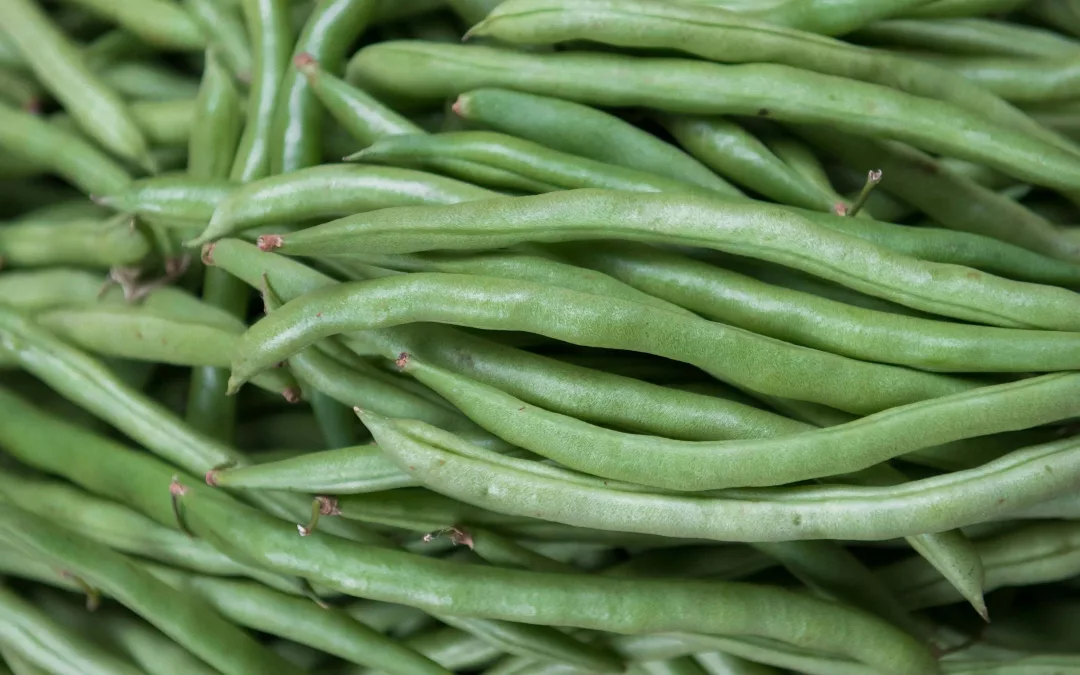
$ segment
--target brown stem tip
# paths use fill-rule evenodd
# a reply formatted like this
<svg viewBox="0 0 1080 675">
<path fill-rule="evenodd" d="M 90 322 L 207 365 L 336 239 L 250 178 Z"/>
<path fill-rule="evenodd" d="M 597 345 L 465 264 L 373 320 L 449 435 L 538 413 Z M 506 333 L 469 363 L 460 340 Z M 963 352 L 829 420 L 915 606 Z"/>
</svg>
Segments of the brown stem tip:
<svg viewBox="0 0 1080 675">
<path fill-rule="evenodd" d="M 409 353 L 405 352 L 401 352 L 395 362 L 396 367 L 400 369 L 404 369 L 408 365 L 410 358 Z"/>
<path fill-rule="evenodd" d="M 204 245 L 201 250 L 200 258 L 204 265 L 209 266 L 214 266 L 213 251 L 216 245 L 216 242 L 212 242 Z"/>
<path fill-rule="evenodd" d="M 263 235 L 258 237 L 257 243 L 258 248 L 263 251 L 270 251 L 279 248 L 283 245 L 283 237 L 279 235 Z"/>
<path fill-rule="evenodd" d="M 290 386 L 283 390 L 282 394 L 286 401 L 292 405 L 301 401 L 301 392 L 299 388 Z"/>
<path fill-rule="evenodd" d="M 302 70 L 307 67 L 318 65 L 317 61 L 310 53 L 303 52 L 294 57 L 293 62 L 295 67 Z"/>
<path fill-rule="evenodd" d="M 211 469 L 205 473 L 204 477 L 205 481 L 209 486 L 214 487 L 218 487 L 218 481 L 219 471 L 216 469 Z"/>
<path fill-rule="evenodd" d="M 459 96 L 452 105 L 451 109 L 453 113 L 459 116 L 463 116 L 463 102 L 462 97 Z"/>
<path fill-rule="evenodd" d="M 332 496 L 318 496 L 314 499 L 318 502 L 320 514 L 326 516 L 338 516 L 342 513 L 339 507 L 337 498 Z"/>
</svg>

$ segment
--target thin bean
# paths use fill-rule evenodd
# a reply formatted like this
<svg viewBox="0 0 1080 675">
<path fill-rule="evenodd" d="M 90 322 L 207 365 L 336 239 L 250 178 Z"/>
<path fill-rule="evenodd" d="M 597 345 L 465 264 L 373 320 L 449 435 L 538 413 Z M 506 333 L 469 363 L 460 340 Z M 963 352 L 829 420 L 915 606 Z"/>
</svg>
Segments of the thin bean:
<svg viewBox="0 0 1080 675">
<path fill-rule="evenodd" d="M 58 223 L 37 222 L 33 221 L 8 225 L 0 229 L 0 257 L 8 267 L 35 267 L 60 264 L 107 268 L 120 265 L 133 265 L 144 259 L 151 251 L 150 245 L 143 233 L 135 228 L 131 216 L 122 215 L 106 219 L 81 220 Z"/>
<path fill-rule="evenodd" d="M 470 34 L 489 35 L 511 42 L 548 43 L 581 38 L 627 47 L 668 49 L 693 54 L 713 61 L 737 63 L 774 63 L 892 88 L 899 103 L 908 94 L 942 101 L 1002 126 L 1039 137 L 1052 144 L 1071 149 L 1070 143 L 1036 124 L 1000 98 L 947 71 L 906 57 L 869 49 L 796 30 L 785 30 L 743 15 L 691 4 L 636 0 L 632 3 L 601 0 L 573 3 L 562 0 L 512 0 L 502 5 Z M 843 85 L 838 81 L 833 89 L 867 86 L 848 81 Z M 671 110 L 677 112 L 736 112 L 731 110 Z M 855 106 L 837 116 L 849 121 Z M 824 78 L 818 85 L 825 86 L 832 79 Z"/>
<path fill-rule="evenodd" d="M 67 0 L 112 21 L 151 45 L 164 49 L 185 50 L 202 50 L 206 45 L 206 38 L 202 31 L 189 15 L 175 3 L 162 0 L 140 0 L 136 2 L 127 2 L 123 0 Z"/>
<path fill-rule="evenodd" d="M 572 261 L 596 269 L 651 295 L 687 308 L 706 318 L 747 329 L 774 338 L 864 360 L 895 364 L 935 371 L 972 372 L 1047 372 L 1080 368 L 1080 334 L 1055 331 L 1036 331 L 998 328 L 924 319 L 862 308 L 765 283 L 739 273 L 653 247 L 632 244 L 576 245 L 554 247 L 554 251 Z M 1069 344 L 1076 342 L 1076 366 L 1069 366 Z"/>
<path fill-rule="evenodd" d="M 114 654 L 75 631 L 55 622 L 39 609 L 10 590 L 0 585 L 0 640 L 9 650 L 53 675 L 141 675 L 141 670 L 125 659 Z"/>
<path fill-rule="evenodd" d="M 89 70 L 76 48 L 33 0 L 9 0 L 0 5 L 0 23 L 12 42 L 16 44 L 35 76 L 86 131 L 106 148 L 151 170 L 153 166 L 146 141 L 127 107 L 116 93 Z M 6 120 L 0 124 L 9 133 L 15 133 Z M 116 6 L 128 6 L 123 1 Z"/>
<path fill-rule="evenodd" d="M 534 404 L 603 424 L 691 440 L 764 437 L 806 430 L 804 425 L 771 413 L 718 398 L 671 389 L 578 366 L 509 347 L 444 326 L 430 325 L 367 332 L 359 342 L 353 334 L 348 347 L 395 359 L 403 350 L 472 378 L 497 387 Z M 228 238 L 215 243 L 211 253 L 213 263 L 244 279 L 250 286 L 261 287 L 263 274 L 267 274 L 274 289 L 287 300 L 335 283 L 331 278 L 283 256 L 260 252 L 255 246 Z"/>
<path fill-rule="evenodd" d="M 1050 59 L 1080 56 L 1080 48 L 1072 41 L 1052 31 L 1009 22 L 977 18 L 963 18 L 930 21 L 903 19 L 886 20 L 865 26 L 846 37 L 857 42 L 882 47 L 900 47 L 906 50 L 920 50 L 938 53 L 985 57 L 1020 57 L 1036 59 Z"/>
<path fill-rule="evenodd" d="M 766 393 L 823 403 L 845 410 L 865 414 L 898 405 L 963 391 L 973 385 L 953 378 L 853 360 L 784 343 L 738 329 L 654 308 L 640 303 L 597 296 L 522 281 L 436 273 L 418 273 L 344 284 L 316 291 L 283 306 L 247 330 L 235 352 L 230 387 L 233 391 L 255 374 L 287 358 L 319 339 L 342 333 L 388 327 L 420 321 L 460 325 L 491 330 L 523 330 L 576 344 L 650 353 L 697 365 L 718 377 Z"/>
<path fill-rule="evenodd" d="M 25 549 L 76 575 L 142 616 L 179 643 L 223 673 L 241 675 L 271 672 L 281 673 L 301 672 L 222 618 L 207 604 L 197 597 L 174 590 L 156 579 L 126 556 L 10 504 L 0 504 L 0 535 L 8 544 Z"/>
<path fill-rule="evenodd" d="M 503 654 L 502 650 L 495 646 L 459 629 L 448 626 L 441 627 L 412 636 L 405 641 L 406 645 L 450 670 L 469 670 L 485 666 Z"/>
<path fill-rule="evenodd" d="M 281 83 L 288 68 L 289 51 L 293 42 L 285 0 L 243 0 L 242 7 L 253 50 L 253 65 L 251 89 L 248 98 L 246 123 L 229 179 L 244 183 L 264 177 L 270 173 L 270 145 L 274 111 Z"/>
<path fill-rule="evenodd" d="M 94 623 L 106 634 L 107 638 L 150 675 L 214 675 L 214 669 L 153 627 L 136 617 L 118 612 L 103 612 L 99 622 Z"/>
<path fill-rule="evenodd" d="M 250 489 L 267 489 L 338 495 L 374 492 L 416 485 L 415 481 L 386 459 L 376 445 L 365 445 L 305 454 L 298 457 L 246 467 L 222 470 L 213 473 L 214 484 L 220 487 Z"/>
<path fill-rule="evenodd" d="M 224 69 L 215 51 L 208 50 L 205 56 L 206 64 L 196 101 L 188 143 L 188 174 L 197 179 L 226 179 L 244 125 L 240 94 L 232 79 Z"/>
<path fill-rule="evenodd" d="M 1035 327 L 1062 330 L 1076 329 L 1080 323 L 1066 315 L 1069 306 L 1080 305 L 1080 295 L 1061 289 L 1014 282 L 960 267 L 914 260 L 856 238 L 839 234 L 781 207 L 710 199 L 689 194 L 637 193 L 591 190 L 578 190 L 538 196 L 494 199 L 436 207 L 402 207 L 349 217 L 284 236 L 261 237 L 262 248 L 276 248 L 289 255 L 346 255 L 352 250 L 373 253 L 405 253 L 438 249 L 494 248 L 530 241 L 546 242 L 612 238 L 707 247 L 769 261 L 799 269 L 865 293 L 939 315 L 1008 327 Z M 821 215 L 822 219 L 853 222 L 858 219 Z"/>
<path fill-rule="evenodd" d="M 206 230 L 190 245 L 200 245 L 217 238 L 256 227 L 284 222 L 323 219 L 395 206 L 454 203 L 498 196 L 494 192 L 452 179 L 407 169 L 349 165 L 324 165 L 299 170 L 258 180 L 236 189 L 216 205 Z"/>
<path fill-rule="evenodd" d="M 179 73 L 175 70 L 152 62 L 134 61 L 125 61 L 112 64 L 98 72 L 104 82 L 126 98 L 153 101 L 191 100 L 197 95 L 198 82 L 191 77 Z"/>
<path fill-rule="evenodd" d="M 304 74 L 295 68 L 287 68 L 280 85 L 269 137 L 270 173 L 278 174 L 319 164 L 321 157 L 321 136 L 324 113 Z M 372 20 L 376 9 L 377 0 L 322 0 L 315 5 L 296 41 L 292 57 L 294 61 L 302 55 L 316 59 L 332 72 L 337 72 L 343 67 L 347 49 Z"/>
<path fill-rule="evenodd" d="M 95 201 L 118 211 L 143 216 L 158 216 L 174 221 L 185 222 L 197 227 L 209 221 L 217 205 L 230 196 L 236 185 L 220 178 L 198 177 L 192 174 L 177 173 L 136 180 L 118 190 L 95 197 Z"/>
<path fill-rule="evenodd" d="M 934 1 L 921 6 L 910 9 L 896 16 L 931 19 L 938 18 L 957 18 L 997 14 L 1005 14 L 1022 6 L 1029 4 L 1029 0 L 934 0 Z"/>
<path fill-rule="evenodd" d="M 180 591 L 196 595 L 210 604 L 226 618 L 243 626 L 305 644 L 349 661 L 401 675 L 446 675 L 448 671 L 423 656 L 353 619 L 340 610 L 320 608 L 308 599 L 289 596 L 253 583 L 189 574 L 157 566 L 149 566 L 151 573 Z"/>
<path fill-rule="evenodd" d="M 1072 397 L 1080 384 L 1080 376 L 1061 374 L 988 387 L 892 409 L 845 424 L 811 432 L 772 439 L 711 442 L 677 441 L 612 431 L 530 406 L 497 390 L 409 358 L 406 370 L 447 398 L 481 426 L 509 442 L 559 462 L 563 466 L 597 476 L 673 490 L 698 491 L 735 487 L 778 485 L 861 470 L 908 452 L 960 439 L 1034 427 L 1080 414 L 1080 410 L 1061 404 L 1058 397 Z M 898 429 L 908 429 L 901 442 Z M 767 464 L 757 460 L 762 456 L 771 457 Z"/>
<path fill-rule="evenodd" d="M 537 143 L 562 152 L 578 155 L 605 163 L 654 174 L 734 195 L 740 194 L 707 167 L 668 143 L 608 113 L 574 102 L 500 89 L 481 89 L 460 95 L 452 107 L 455 113 L 465 119 L 503 133 Z"/>
<path fill-rule="evenodd" d="M 634 633 L 678 630 L 682 625 L 704 632 L 765 637 L 873 663 L 887 672 L 923 674 L 935 672 L 936 664 L 921 644 L 886 624 L 854 610 L 773 588 L 718 582 L 710 583 L 612 579 L 561 574 L 555 575 L 445 562 L 389 550 L 355 546 L 315 531 L 299 548 L 294 534 L 253 510 L 241 518 L 233 517 L 205 492 L 192 490 L 182 498 L 189 526 L 201 535 L 258 557 L 261 562 L 302 574 L 348 594 L 398 602 L 423 609 L 467 617 L 487 617 Z M 754 615 L 770 606 L 768 623 L 750 619 L 750 606 Z M 291 556 L 265 554 L 270 550 L 296 550 Z M 484 587 L 485 593 L 473 593 L 474 587 Z"/>
<path fill-rule="evenodd" d="M 813 0 L 809 2 L 794 0 L 772 3 L 763 7 L 753 2 L 743 4 L 729 0 L 690 0 L 694 2 L 731 7 L 763 21 L 781 26 L 796 28 L 825 35 L 837 35 L 846 33 L 868 23 L 916 9 L 927 4 L 929 0 L 892 0 L 873 2 L 869 0 Z"/>
<path fill-rule="evenodd" d="M 242 82 L 250 82 L 252 75 L 252 52 L 250 43 L 241 14 L 233 8 L 212 0 L 183 0 L 183 5 L 193 22 L 199 27 L 209 43 L 212 52 L 227 66 L 233 77 Z"/>
<path fill-rule="evenodd" d="M 1080 462 L 1079 443 L 1074 439 L 1054 442 L 1018 451 L 979 467 L 890 487 L 800 487 L 726 491 L 707 496 L 687 496 L 645 492 L 562 469 L 488 453 L 460 441 L 451 434 L 417 422 L 390 421 L 364 413 L 363 418 L 382 449 L 403 468 L 429 488 L 469 503 L 512 515 L 528 515 L 575 526 L 725 541 L 788 541 L 817 538 L 875 540 L 952 529 L 1067 493 L 1075 482 Z"/>
<path fill-rule="evenodd" d="M 13 156 L 57 174 L 85 192 L 93 194 L 117 191 L 132 180 L 125 169 L 76 134 L 58 128 L 32 115 L 18 111 L 5 105 L 0 105 L 0 146 Z"/>
<path fill-rule="evenodd" d="M 43 380 L 64 397 L 77 402 L 81 407 L 112 424 L 145 447 L 193 473 L 200 474 L 216 466 L 233 461 L 246 464 L 246 458 L 236 450 L 188 426 L 158 403 L 123 382 L 99 362 L 48 333 L 17 312 L 0 306 L 0 348 L 14 356 L 21 367 Z M 284 495 L 253 495 L 262 506 L 290 520 L 306 518 L 310 508 L 306 499 L 291 499 Z M 366 530 L 346 527 L 342 530 L 340 521 L 330 520 L 324 527 L 358 539 L 383 543 L 383 538 Z"/>
<path fill-rule="evenodd" d="M 597 161 L 548 148 L 540 144 L 496 132 L 478 131 L 463 131 L 428 135 L 397 135 L 382 139 L 345 159 L 405 166 L 417 165 L 423 168 L 448 173 L 457 178 L 479 183 L 486 179 L 472 170 L 475 165 L 490 167 L 522 177 L 530 184 L 552 186 L 558 189 L 603 188 L 622 190 L 678 192 L 689 191 L 713 193 L 712 189 L 646 172 Z M 721 194 L 734 196 L 742 195 L 735 188 L 724 185 Z M 489 186 L 513 188 L 517 186 L 494 183 Z M 526 188 L 533 192 L 551 190 Z"/>
</svg>

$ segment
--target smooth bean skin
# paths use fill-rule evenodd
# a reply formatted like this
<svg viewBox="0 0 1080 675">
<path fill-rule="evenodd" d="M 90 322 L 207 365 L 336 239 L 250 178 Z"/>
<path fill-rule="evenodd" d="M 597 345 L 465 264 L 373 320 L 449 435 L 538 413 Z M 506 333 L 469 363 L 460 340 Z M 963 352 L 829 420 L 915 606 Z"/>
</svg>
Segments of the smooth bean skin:
<svg viewBox="0 0 1080 675">
<path fill-rule="evenodd" d="M 936 663 L 921 644 L 881 621 L 857 611 L 773 588 L 739 584 L 607 579 L 563 574 L 555 575 L 444 562 L 390 550 L 357 547 L 315 531 L 300 548 L 293 533 L 251 510 L 242 518 L 224 516 L 209 494 L 191 491 L 184 498 L 185 511 L 191 528 L 217 545 L 223 542 L 256 556 L 260 562 L 299 574 L 350 595 L 405 604 L 451 616 L 484 617 L 608 630 L 625 633 L 664 632 L 683 626 L 698 632 L 761 636 L 827 651 L 835 651 L 860 660 L 874 659 L 875 666 L 888 672 L 924 675 L 935 671 Z M 296 550 L 291 556 L 266 555 L 268 550 Z M 750 613 L 766 612 L 770 621 L 751 620 Z M 828 623 L 828 630 L 816 631 L 811 627 Z M 472 593 L 473 587 L 486 589 L 485 593 Z"/>
<path fill-rule="evenodd" d="M 838 77 L 880 85 L 907 94 L 943 101 L 1007 128 L 1037 136 L 1053 144 L 1062 145 L 1060 137 L 1039 126 L 1009 104 L 956 75 L 917 60 L 857 46 L 802 31 L 779 28 L 740 14 L 692 4 L 637 0 L 628 3 L 609 0 L 587 0 L 581 3 L 564 0 L 512 0 L 502 5 L 470 33 L 495 37 L 509 42 L 548 43 L 582 38 L 618 46 L 675 50 L 722 63 L 775 63 Z"/>
<path fill-rule="evenodd" d="M 0 228 L 0 255 L 5 265 L 17 268 L 56 265 L 77 265 L 100 268 L 137 264 L 151 252 L 150 244 L 141 231 L 135 228 L 131 218 L 123 215 L 107 219 L 81 220 L 60 223 L 34 222 L 16 223 Z"/>
<path fill-rule="evenodd" d="M 1080 333 L 1008 329 L 930 320 L 871 310 L 775 286 L 717 266 L 652 247 L 630 244 L 607 244 L 603 246 L 562 245 L 552 249 L 572 261 L 602 271 L 646 293 L 690 309 L 704 317 L 789 342 L 855 358 L 942 372 L 1047 372 L 1080 368 Z"/>
<path fill-rule="evenodd" d="M 195 226 L 209 221 L 217 205 L 229 197 L 236 188 L 235 184 L 222 179 L 199 178 L 189 174 L 176 173 L 135 180 L 118 191 L 95 197 L 95 201 L 121 212 L 147 216 L 159 216 L 180 221 L 190 221 Z"/>
<path fill-rule="evenodd" d="M 9 0 L 0 5 L 0 21 L 11 41 L 15 43 L 38 80 L 52 94 L 89 134 L 109 150 L 148 169 L 154 169 L 149 153 L 147 142 L 127 107 L 116 92 L 102 82 L 84 63 L 77 49 L 32 0 Z"/>
<path fill-rule="evenodd" d="M 105 275 L 74 268 L 50 266 L 42 269 L 18 270 L 6 270 L 0 277 L 0 303 L 12 306 L 31 313 L 69 305 L 92 304 L 97 302 Z"/>
<path fill-rule="evenodd" d="M 182 0 L 182 4 L 193 20 L 202 30 L 216 59 L 220 58 L 234 77 L 241 82 L 250 82 L 252 73 L 252 52 L 249 38 L 246 32 L 242 16 L 235 8 L 226 6 L 214 0 Z"/>
<path fill-rule="evenodd" d="M 730 327 L 654 308 L 636 302 L 607 298 L 522 281 L 436 273 L 418 273 L 344 284 L 316 291 L 288 303 L 254 325 L 244 335 L 235 352 L 230 386 L 233 391 L 250 377 L 323 338 L 338 334 L 423 321 L 498 330 L 523 330 L 576 344 L 650 353 L 689 363 L 758 391 L 831 405 L 840 409 L 865 414 L 893 406 L 962 391 L 973 386 L 963 380 L 857 361 L 784 343 Z M 717 344 L 725 344 L 722 357 L 717 351 Z M 822 386 L 823 377 L 836 386 Z"/>
<path fill-rule="evenodd" d="M 222 470 L 214 473 L 215 485 L 227 488 L 284 490 L 320 494 L 355 494 L 388 490 L 417 485 L 415 480 L 398 469 L 396 465 L 385 458 L 376 445 L 365 445 L 330 450 L 258 465 Z"/>
<path fill-rule="evenodd" d="M 501 89 L 480 89 L 460 95 L 453 105 L 453 111 L 464 119 L 502 133 L 537 143 L 559 151 L 583 156 L 597 161 L 646 172 L 722 192 L 734 192 L 729 184 L 704 165 L 672 145 L 606 112 L 570 101 Z"/>
<path fill-rule="evenodd" d="M 206 46 L 206 39 L 199 27 L 192 19 L 190 15 L 175 3 L 162 0 L 141 0 L 137 2 L 117 2 L 113 0 L 73 0 L 78 4 L 113 21 L 142 40 L 161 49 L 182 50 L 200 50 Z"/>
<path fill-rule="evenodd" d="M 601 424 L 688 440 L 767 437 L 808 430 L 807 426 L 783 416 L 724 399 L 669 388 L 576 365 L 507 346 L 445 326 L 429 325 L 397 328 L 350 336 L 347 346 L 362 353 L 373 352 L 385 358 L 396 358 L 404 350 L 435 364 L 496 387 L 539 406 Z M 260 252 L 255 246 L 235 239 L 217 241 L 210 253 L 211 262 L 259 288 L 265 273 L 273 288 L 287 300 L 318 289 L 336 284 L 334 280 L 298 262 L 273 253 Z"/>
<path fill-rule="evenodd" d="M 224 617 L 243 626 L 296 641 L 347 660 L 396 675 L 447 675 L 448 671 L 412 650 L 354 620 L 341 610 L 320 608 L 308 599 L 289 596 L 253 583 L 189 574 L 151 565 L 150 572 L 178 590 L 199 596 L 215 607 Z"/>
<path fill-rule="evenodd" d="M 450 174 L 464 180 L 473 176 L 472 165 L 488 166 L 561 189 L 588 188 L 603 188 L 620 190 L 677 192 L 688 191 L 710 193 L 714 190 L 666 177 L 593 160 L 548 148 L 537 143 L 496 132 L 480 131 L 462 131 L 427 135 L 398 135 L 382 139 L 346 159 L 370 162 L 410 165 L 415 163 L 423 167 Z M 721 194 L 738 197 L 742 194 L 731 186 L 723 185 Z"/>
<path fill-rule="evenodd" d="M 100 79 L 125 98 L 149 101 L 189 100 L 196 96 L 198 88 L 197 81 L 172 69 L 155 64 L 135 61 L 122 61 L 110 65 L 99 72 Z"/>
<path fill-rule="evenodd" d="M 814 210 L 831 211 L 837 202 L 833 195 L 805 180 L 778 158 L 762 143 L 735 123 L 720 117 L 702 117 L 670 115 L 661 118 L 661 122 L 684 148 L 719 173 L 777 202 Z"/>
<path fill-rule="evenodd" d="M 286 70 L 278 93 L 270 135 L 270 173 L 277 174 L 319 164 L 321 159 L 321 136 L 324 113 L 305 76 L 294 67 Z M 303 54 L 320 62 L 332 73 L 342 69 L 347 50 L 373 18 L 377 4 L 376 0 L 321 0 L 313 9 L 297 39 L 293 52 L 294 61 Z"/>
<path fill-rule="evenodd" d="M 395 206 L 454 203 L 495 197 L 496 193 L 453 179 L 408 169 L 340 164 L 330 164 L 302 169 L 261 179 L 237 188 L 216 204 L 205 231 L 188 245 L 200 245 L 222 237 L 256 227 L 285 222 L 325 219 Z"/>
<path fill-rule="evenodd" d="M 195 103 L 195 108 L 188 143 L 188 172 L 192 177 L 204 179 L 227 178 L 244 123 L 243 110 L 240 93 L 232 77 L 226 70 L 216 52 L 208 50 L 204 56 L 206 63 Z"/>
<path fill-rule="evenodd" d="M 976 542 L 976 548 L 986 568 L 985 589 L 989 591 L 1004 587 L 1041 584 L 1059 581 L 1075 576 L 1080 568 L 1080 532 L 1075 522 L 1063 521 L 1028 524 L 1019 529 Z M 938 580 L 922 558 L 912 558 L 895 563 L 880 571 L 883 580 L 899 594 L 909 608 L 921 608 L 953 603 L 959 599 L 957 592 L 950 586 Z"/>
<path fill-rule="evenodd" d="M 901 47 L 935 52 L 941 54 L 958 54 L 974 56 L 1008 56 L 1049 59 L 1080 55 L 1077 45 L 1069 39 L 1045 29 L 981 18 L 961 18 L 931 21 L 904 19 L 890 19 L 868 25 L 845 37 L 860 43 L 884 47 Z"/>
<path fill-rule="evenodd" d="M 878 540 L 954 529 L 1067 493 L 1075 487 L 1080 464 L 1077 440 L 1057 441 L 1021 450 L 976 468 L 889 487 L 823 486 L 729 490 L 698 496 L 654 492 L 540 464 L 489 453 L 463 443 L 449 433 L 418 422 L 377 420 L 365 413 L 362 417 L 386 455 L 430 489 L 473 505 L 511 515 L 528 515 L 573 526 L 675 537 L 747 542 L 816 539 Z"/>
<path fill-rule="evenodd" d="M 100 194 L 117 190 L 131 181 L 131 177 L 124 168 L 78 135 L 55 127 L 37 117 L 14 109 L 5 105 L 0 105 L 0 147 L 17 157 L 57 174 L 88 194 Z"/>
<path fill-rule="evenodd" d="M 872 2 L 868 0 L 812 0 L 808 2 L 793 0 L 771 3 L 763 7 L 753 3 L 739 4 L 724 0 L 691 0 L 691 2 L 709 5 L 729 6 L 765 22 L 779 26 L 795 28 L 824 35 L 837 35 L 846 33 L 872 21 L 903 13 L 928 4 L 928 0 L 887 0 L 883 2 Z"/>
<path fill-rule="evenodd" d="M 248 98 L 246 121 L 229 179 L 244 183 L 264 177 L 270 173 L 271 134 L 275 108 L 281 83 L 286 73 L 293 38 L 289 24 L 286 0 L 243 0 L 242 6 L 248 33 L 252 41 L 253 57 L 252 80 Z"/>
<path fill-rule="evenodd" d="M 223 673 L 245 675 L 270 672 L 300 674 L 299 670 L 218 615 L 210 606 L 194 596 L 177 591 L 156 579 L 130 559 L 104 546 L 10 504 L 0 504 L 0 537 L 9 544 L 27 550 L 76 575 L 142 616 L 179 643 Z"/>
<path fill-rule="evenodd" d="M 1080 376 L 1060 374 L 989 387 L 895 408 L 827 429 L 773 439 L 694 443 L 608 430 L 561 415 L 526 406 L 524 402 L 490 387 L 411 359 L 404 369 L 445 397 L 483 427 L 502 438 L 576 470 L 603 477 L 672 490 L 694 491 L 778 485 L 858 471 L 911 451 L 961 439 L 1023 429 L 1066 419 L 1078 413 L 1076 407 L 1059 399 L 1075 397 L 1080 384 Z M 770 457 L 768 464 L 758 461 L 763 455 Z"/>
<path fill-rule="evenodd" d="M 41 667 L 42 671 L 55 675 L 141 675 L 141 670 L 125 659 L 111 652 L 80 633 L 55 622 L 32 603 L 20 597 L 7 588 L 0 586 L 0 642 L 20 656 Z"/>
<path fill-rule="evenodd" d="M 16 311 L 0 305 L 0 347 L 13 356 L 21 367 L 45 382 L 58 393 L 123 431 L 126 435 L 176 465 L 198 475 L 227 462 L 248 463 L 247 458 L 237 450 L 190 427 L 160 404 L 124 382 L 98 361 L 58 339 Z M 288 495 L 255 495 L 259 505 L 289 520 L 307 519 L 311 504 L 303 498 L 293 499 Z M 324 526 L 327 530 L 381 544 L 385 540 L 377 534 L 349 527 L 331 518 Z"/>
<path fill-rule="evenodd" d="M 108 640 L 125 653 L 150 675 L 215 675 L 211 667 L 144 621 L 125 613 L 111 612 L 101 617 L 100 625 Z"/>
<path fill-rule="evenodd" d="M 1054 225 L 1017 202 L 971 180 L 930 156 L 898 143 L 877 142 L 824 130 L 801 127 L 795 130 L 818 149 L 834 156 L 858 170 L 881 170 L 888 179 L 883 181 L 882 188 L 913 204 L 937 222 L 949 228 L 993 237 L 1044 255 L 1076 264 L 1080 261 L 1080 247 L 1061 236 Z"/>
<path fill-rule="evenodd" d="M 1018 103 L 1037 103 L 1074 100 L 1080 93 L 1080 55 L 1050 60 L 1036 60 L 1021 58 L 970 57 L 931 55 L 919 55 L 918 58 L 960 75 L 1006 100 Z"/>
<path fill-rule="evenodd" d="M 402 207 L 349 217 L 263 242 L 288 255 L 347 255 L 351 249 L 368 253 L 407 253 L 427 250 L 493 248 L 527 242 L 551 242 L 611 238 L 706 247 L 774 262 L 813 274 L 867 294 L 940 315 L 999 326 L 1078 330 L 1080 319 L 1061 315 L 1080 308 L 1080 295 L 1066 290 L 1006 280 L 962 267 L 918 261 L 822 227 L 782 207 L 716 200 L 689 194 L 639 193 L 576 189 L 548 195 L 494 199 L 436 207 Z"/>
</svg>

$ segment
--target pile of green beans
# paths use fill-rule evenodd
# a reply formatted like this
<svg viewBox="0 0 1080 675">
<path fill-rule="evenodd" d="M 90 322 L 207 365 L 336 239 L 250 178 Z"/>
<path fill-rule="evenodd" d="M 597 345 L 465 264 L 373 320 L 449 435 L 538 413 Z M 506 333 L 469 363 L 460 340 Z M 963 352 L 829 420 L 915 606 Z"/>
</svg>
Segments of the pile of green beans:
<svg viewBox="0 0 1080 675">
<path fill-rule="evenodd" d="M 936 675 L 1080 675 L 1080 268 L 1080 1 L 1050 0 L 0 0 L 0 675 L 449 675 Z"/>
</svg>

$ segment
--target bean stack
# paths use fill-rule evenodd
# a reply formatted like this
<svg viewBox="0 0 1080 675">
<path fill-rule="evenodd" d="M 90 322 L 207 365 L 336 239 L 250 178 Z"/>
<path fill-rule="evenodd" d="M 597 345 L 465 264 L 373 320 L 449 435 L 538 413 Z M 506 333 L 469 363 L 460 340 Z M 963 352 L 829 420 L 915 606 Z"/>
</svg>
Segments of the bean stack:
<svg viewBox="0 0 1080 675">
<path fill-rule="evenodd" d="M 448 675 L 451 671 L 492 675 L 1080 675 L 1080 225 L 1080 0 L 0 0 L 0 675 Z"/>
</svg>

